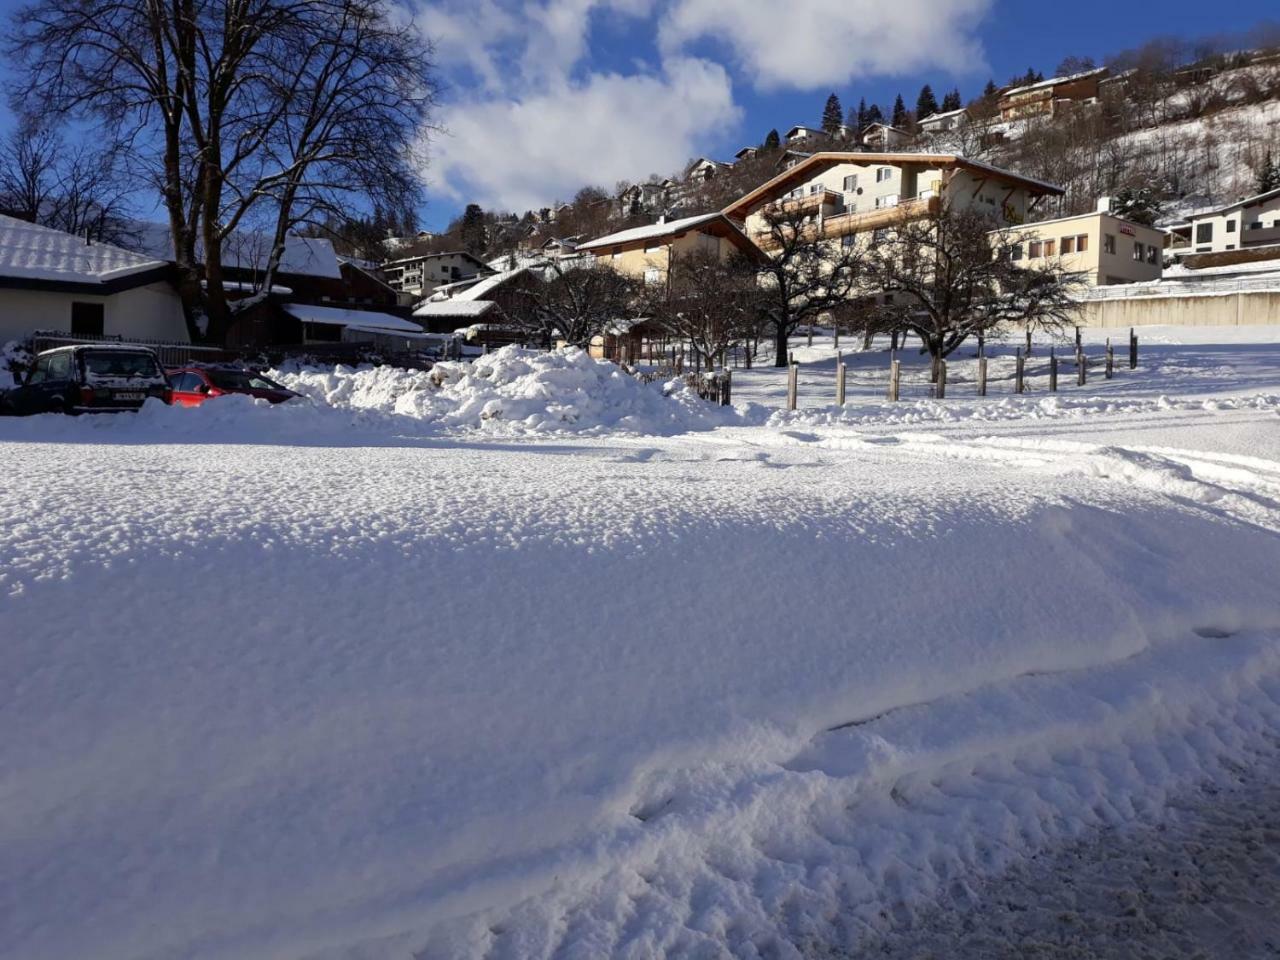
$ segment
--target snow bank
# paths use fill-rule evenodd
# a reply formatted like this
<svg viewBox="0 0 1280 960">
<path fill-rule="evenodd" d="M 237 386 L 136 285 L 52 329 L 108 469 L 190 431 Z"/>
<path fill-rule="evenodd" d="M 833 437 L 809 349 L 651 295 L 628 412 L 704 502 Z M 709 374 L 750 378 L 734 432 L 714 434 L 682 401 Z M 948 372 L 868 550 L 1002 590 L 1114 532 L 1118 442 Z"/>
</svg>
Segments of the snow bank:
<svg viewBox="0 0 1280 960">
<path fill-rule="evenodd" d="M 668 434 L 707 428 L 733 420 L 732 410 L 722 411 L 700 400 L 689 389 L 674 383 L 661 387 L 642 383 L 611 362 L 595 359 L 575 347 L 550 353 L 509 346 L 470 362 L 443 362 L 427 372 L 386 367 L 355 369 L 340 366 L 331 370 L 278 370 L 272 375 L 290 388 L 329 406 L 399 415 L 448 428 L 475 427 L 494 433 L 619 432 L 642 434 Z"/>
</svg>

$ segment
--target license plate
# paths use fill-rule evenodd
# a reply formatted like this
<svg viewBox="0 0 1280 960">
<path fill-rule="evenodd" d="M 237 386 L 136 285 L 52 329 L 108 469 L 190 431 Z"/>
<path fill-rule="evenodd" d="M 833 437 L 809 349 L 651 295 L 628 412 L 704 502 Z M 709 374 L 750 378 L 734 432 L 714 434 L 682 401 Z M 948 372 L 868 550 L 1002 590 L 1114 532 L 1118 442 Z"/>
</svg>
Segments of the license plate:
<svg viewBox="0 0 1280 960">
<path fill-rule="evenodd" d="M 124 392 L 115 392 L 112 397 L 117 400 L 143 400 L 145 395 L 141 392 L 133 392 L 128 391 Z"/>
</svg>

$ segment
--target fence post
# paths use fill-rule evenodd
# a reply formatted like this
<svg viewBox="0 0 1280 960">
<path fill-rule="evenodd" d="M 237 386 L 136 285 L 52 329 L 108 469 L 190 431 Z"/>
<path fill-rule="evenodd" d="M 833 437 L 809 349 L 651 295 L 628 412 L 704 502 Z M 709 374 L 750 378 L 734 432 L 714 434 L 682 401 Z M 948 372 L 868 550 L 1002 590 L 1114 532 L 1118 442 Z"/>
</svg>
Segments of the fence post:
<svg viewBox="0 0 1280 960">
<path fill-rule="evenodd" d="M 1025 392 L 1025 383 L 1024 379 L 1025 369 L 1025 357 L 1020 348 L 1016 356 L 1015 381 L 1015 394 L 1021 394 Z"/>
<path fill-rule="evenodd" d="M 1138 339 L 1132 326 L 1130 330 L 1129 347 L 1129 365 L 1130 369 L 1135 369 L 1137 365 L 1138 355 Z"/>
<path fill-rule="evenodd" d="M 834 340 L 834 347 L 839 352 L 840 338 L 840 324 L 837 322 L 834 326 L 833 330 Z"/>
<path fill-rule="evenodd" d="M 1110 338 L 1107 338 L 1106 344 L 1105 367 L 1105 379 L 1112 379 L 1114 370 L 1114 350 Z"/>
<path fill-rule="evenodd" d="M 788 366 L 787 401 L 787 408 L 790 412 L 796 410 L 798 397 L 798 364 L 792 362 Z"/>
<path fill-rule="evenodd" d="M 900 361 L 894 357 L 891 361 L 888 397 L 889 401 L 898 401 L 900 388 Z"/>
<path fill-rule="evenodd" d="M 1085 386 L 1087 379 L 1087 358 L 1083 352 L 1077 353 L 1077 386 Z"/>
<path fill-rule="evenodd" d="M 842 355 L 838 352 L 837 366 L 836 371 L 836 405 L 841 406 L 845 405 L 846 385 L 846 366 L 842 359 Z"/>
<path fill-rule="evenodd" d="M 1052 346 L 1049 364 L 1049 388 L 1050 392 L 1056 392 L 1058 387 L 1058 359 Z"/>
<path fill-rule="evenodd" d="M 807 347 L 812 347 L 813 343 L 813 323 L 811 319 L 808 325 L 807 332 Z"/>
<path fill-rule="evenodd" d="M 1025 356 L 1030 356 L 1032 351 L 1032 330 L 1029 323 L 1026 330 L 1026 337 Z"/>
<path fill-rule="evenodd" d="M 988 373 L 987 364 L 988 362 L 986 356 L 980 355 L 978 361 L 978 385 L 977 390 L 978 396 L 985 397 L 987 394 L 987 381 Z"/>
<path fill-rule="evenodd" d="M 726 406 L 731 405 L 732 377 L 731 371 L 726 370 L 723 376 L 722 387 L 722 398 L 721 405 Z"/>
<path fill-rule="evenodd" d="M 891 353 L 898 351 L 899 339 L 898 331 L 894 330 L 891 333 Z"/>
<path fill-rule="evenodd" d="M 1077 354 L 1079 354 L 1081 349 L 1081 327 L 1078 325 L 1075 326 L 1075 345 Z"/>
<path fill-rule="evenodd" d="M 947 375 L 947 365 L 945 360 L 938 359 L 938 377 L 936 387 L 936 399 L 945 399 Z"/>
</svg>

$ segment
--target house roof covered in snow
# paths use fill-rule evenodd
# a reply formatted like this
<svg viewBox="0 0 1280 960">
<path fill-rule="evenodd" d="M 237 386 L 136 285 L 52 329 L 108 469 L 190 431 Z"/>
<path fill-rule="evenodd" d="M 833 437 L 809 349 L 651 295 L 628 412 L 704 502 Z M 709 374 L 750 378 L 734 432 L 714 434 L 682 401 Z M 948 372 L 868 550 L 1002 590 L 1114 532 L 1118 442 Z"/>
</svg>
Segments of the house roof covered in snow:
<svg viewBox="0 0 1280 960">
<path fill-rule="evenodd" d="M 655 223 L 647 226 L 631 228 L 608 235 L 579 245 L 578 250 L 589 251 L 609 246 L 622 245 L 633 242 L 649 239 L 659 239 L 692 229 L 717 219 L 722 214 L 713 213 Z"/>
<path fill-rule="evenodd" d="M 281 306 L 284 311 L 302 322 L 334 325 L 378 332 L 421 333 L 423 329 L 420 325 L 393 315 L 379 312 L 306 304 L 288 303 Z"/>
<path fill-rule="evenodd" d="M 1108 73 L 1107 67 L 1100 67 L 1084 71 L 1074 74 L 1055 77 L 1033 83 L 1005 89 L 1000 93 L 1000 97 L 1008 97 L 1065 84 Z"/>
<path fill-rule="evenodd" d="M 153 281 L 170 266 L 166 262 L 110 244 L 86 242 L 84 238 L 0 214 L 0 281 L 8 281 L 7 285 L 39 286 L 58 285 L 74 285 L 84 288 L 101 288 L 103 292 Z"/>
<path fill-rule="evenodd" d="M 414 310 L 413 316 L 425 318 L 465 318 L 469 319 L 478 318 L 486 314 L 497 305 L 492 301 L 455 299 L 440 301 L 427 301 Z"/>
<path fill-rule="evenodd" d="M 323 238 L 287 236 L 278 274 L 284 274 L 332 279 L 341 279 L 339 260 L 331 242 Z M 240 231 L 224 240 L 222 257 L 224 269 L 236 269 L 260 272 L 265 269 L 270 251 L 270 238 L 262 233 L 251 231 Z M 173 259 L 173 245 L 168 227 L 161 224 L 139 224 L 140 234 L 138 249 L 147 255 L 166 260 Z"/>
<path fill-rule="evenodd" d="M 966 108 L 962 107 L 954 110 L 943 112 L 936 112 L 920 120 L 918 124 L 922 125 L 938 123 L 949 118 L 957 117 L 963 114 L 967 116 L 968 112 Z"/>
</svg>

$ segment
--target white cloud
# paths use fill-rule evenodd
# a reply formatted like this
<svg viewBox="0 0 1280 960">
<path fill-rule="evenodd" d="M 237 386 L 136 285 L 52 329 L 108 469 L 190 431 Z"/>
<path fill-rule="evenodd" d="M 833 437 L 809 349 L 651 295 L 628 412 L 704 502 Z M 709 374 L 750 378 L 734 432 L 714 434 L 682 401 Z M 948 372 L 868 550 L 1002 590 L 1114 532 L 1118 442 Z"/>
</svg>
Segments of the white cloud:
<svg viewBox="0 0 1280 960">
<path fill-rule="evenodd" d="M 861 75 L 907 73 L 931 66 L 959 73 L 984 67 L 985 57 L 973 33 L 983 15 L 992 8 L 992 0 L 734 0 L 730 10 L 723 0 L 674 0 L 661 18 L 658 32 L 663 50 L 678 51 L 704 38 L 725 43 L 741 72 L 750 83 L 765 89 L 812 89 L 823 86 L 840 86 Z"/>
<path fill-rule="evenodd" d="M 651 173 L 671 174 L 702 146 L 728 132 L 740 119 L 727 73 L 721 66 L 704 60 L 677 58 L 668 60 L 660 72 L 632 75 L 594 73 L 579 81 L 551 80 L 525 94 L 473 99 L 449 105 L 440 117 L 447 132 L 432 143 L 430 175 L 434 189 L 458 201 L 475 201 L 486 207 L 521 211 L 568 198 L 585 184 L 612 186 L 616 179 L 641 180 Z"/>
</svg>

